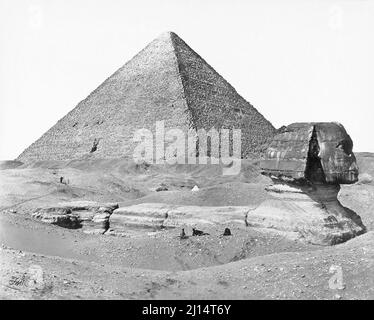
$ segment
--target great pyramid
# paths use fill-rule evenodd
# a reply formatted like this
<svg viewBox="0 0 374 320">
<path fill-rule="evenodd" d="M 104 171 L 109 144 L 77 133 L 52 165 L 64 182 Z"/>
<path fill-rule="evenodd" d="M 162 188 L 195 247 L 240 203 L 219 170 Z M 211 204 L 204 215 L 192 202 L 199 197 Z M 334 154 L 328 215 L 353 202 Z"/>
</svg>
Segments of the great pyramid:
<svg viewBox="0 0 374 320">
<path fill-rule="evenodd" d="M 179 128 L 183 130 L 203 128 L 207 130 L 211 128 L 242 128 L 242 156 L 244 157 L 251 153 L 265 151 L 267 142 L 275 135 L 275 128 L 220 75 L 181 39 L 174 32 L 167 32 L 154 40 L 116 72 L 107 79 L 84 100 L 59 121 L 40 138 L 25 150 L 16 160 L 24 162 L 43 160 L 59 160 L 78 159 L 91 154 L 98 158 L 132 157 L 134 147 L 133 136 L 136 129 L 145 128 L 155 131 L 155 121 L 164 120 L 166 128 Z"/>
</svg>

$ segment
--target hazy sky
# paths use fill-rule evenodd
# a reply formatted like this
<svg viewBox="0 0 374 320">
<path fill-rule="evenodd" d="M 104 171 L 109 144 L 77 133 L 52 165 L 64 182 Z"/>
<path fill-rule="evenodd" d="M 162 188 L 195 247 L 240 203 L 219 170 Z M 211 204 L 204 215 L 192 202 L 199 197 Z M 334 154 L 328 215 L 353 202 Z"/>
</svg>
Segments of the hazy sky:
<svg viewBox="0 0 374 320">
<path fill-rule="evenodd" d="M 374 1 L 367 0 L 333 1 L 251 1 L 245 0 L 215 1 L 171 1 L 60 0 L 0 0 L 0 159 L 13 159 L 82 100 L 103 81 L 163 31 L 174 31 L 208 62 L 269 120 L 277 127 L 294 122 L 307 121 L 337 121 L 343 123 L 354 142 L 354 151 L 374 151 L 373 129 L 374 125 L 374 101 L 372 88 L 374 81 Z"/>
</svg>

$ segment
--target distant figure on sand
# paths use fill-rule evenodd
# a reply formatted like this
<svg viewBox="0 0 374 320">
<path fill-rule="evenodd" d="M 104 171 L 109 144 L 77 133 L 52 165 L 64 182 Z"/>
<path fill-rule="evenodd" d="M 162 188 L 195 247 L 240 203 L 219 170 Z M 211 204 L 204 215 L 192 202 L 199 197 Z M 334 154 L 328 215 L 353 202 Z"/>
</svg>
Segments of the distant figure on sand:
<svg viewBox="0 0 374 320">
<path fill-rule="evenodd" d="M 180 239 L 186 239 L 189 237 L 187 236 L 186 235 L 183 227 L 182 230 L 180 234 Z"/>
<path fill-rule="evenodd" d="M 197 229 L 193 228 L 192 227 L 193 234 L 192 232 L 192 236 L 196 236 L 209 235 L 209 233 L 206 233 Z"/>
<path fill-rule="evenodd" d="M 231 236 L 232 234 L 231 235 L 231 230 L 229 228 L 225 228 L 223 235 L 224 236 Z"/>
</svg>

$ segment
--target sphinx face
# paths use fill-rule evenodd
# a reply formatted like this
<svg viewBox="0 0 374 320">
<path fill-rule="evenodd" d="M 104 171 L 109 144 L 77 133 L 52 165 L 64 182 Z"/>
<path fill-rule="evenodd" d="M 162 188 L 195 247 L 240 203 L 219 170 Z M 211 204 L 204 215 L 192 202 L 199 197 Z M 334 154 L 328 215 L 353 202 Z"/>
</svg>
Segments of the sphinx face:
<svg viewBox="0 0 374 320">
<path fill-rule="evenodd" d="M 338 133 L 334 140 L 332 139 L 319 142 L 320 148 L 319 156 L 325 177 L 326 177 L 326 182 L 330 183 L 349 184 L 354 183 L 358 181 L 358 173 L 359 175 L 358 167 L 355 156 L 352 150 L 353 144 L 351 139 L 347 133 L 342 132 L 341 137 Z M 317 135 L 318 137 L 318 130 Z"/>
</svg>

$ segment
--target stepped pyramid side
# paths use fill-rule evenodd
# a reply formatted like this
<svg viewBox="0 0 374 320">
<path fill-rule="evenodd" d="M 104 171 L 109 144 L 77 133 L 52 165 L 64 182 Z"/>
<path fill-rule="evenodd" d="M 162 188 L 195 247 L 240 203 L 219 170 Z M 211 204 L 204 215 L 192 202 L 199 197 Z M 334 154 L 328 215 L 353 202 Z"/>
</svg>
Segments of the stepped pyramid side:
<svg viewBox="0 0 374 320">
<path fill-rule="evenodd" d="M 242 132 L 242 156 L 245 157 L 251 153 L 265 152 L 267 144 L 270 143 L 275 133 L 275 129 L 271 123 L 248 102 L 238 94 L 236 90 L 203 59 L 181 39 L 173 33 L 172 38 L 176 51 L 180 74 L 181 74 L 183 85 L 194 128 L 203 128 L 207 130 L 213 127 L 218 128 L 241 128 Z"/>
<path fill-rule="evenodd" d="M 154 132 L 156 121 L 164 120 L 166 128 L 179 128 L 186 132 L 190 128 L 238 128 L 242 128 L 242 156 L 264 149 L 264 143 L 274 135 L 275 129 L 259 112 L 239 95 L 231 85 L 227 82 L 180 38 L 175 33 L 163 33 L 105 81 L 74 109 L 59 121 L 39 139 L 24 151 L 17 159 L 24 162 L 43 160 L 64 160 L 81 158 L 88 155 L 95 141 L 98 141 L 97 149 L 91 156 L 103 158 L 132 157 L 135 145 L 132 140 L 136 129 L 146 128 Z"/>
<path fill-rule="evenodd" d="M 84 100 L 80 103 L 18 157 L 19 161 L 28 162 L 38 160 L 58 160 L 77 159 L 89 154 L 95 139 L 100 139 L 97 149 L 92 155 L 98 158 L 132 157 L 134 145 L 132 141 L 135 130 L 145 128 L 155 131 L 155 121 L 165 120 L 165 127 L 177 127 L 183 129 L 188 129 L 187 106 L 173 46 L 169 34 L 164 34 L 152 42 L 121 68 L 106 80 Z"/>
</svg>

